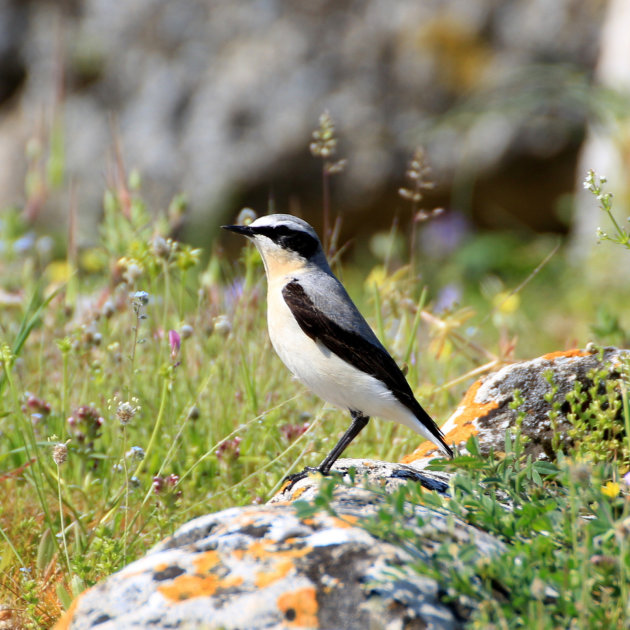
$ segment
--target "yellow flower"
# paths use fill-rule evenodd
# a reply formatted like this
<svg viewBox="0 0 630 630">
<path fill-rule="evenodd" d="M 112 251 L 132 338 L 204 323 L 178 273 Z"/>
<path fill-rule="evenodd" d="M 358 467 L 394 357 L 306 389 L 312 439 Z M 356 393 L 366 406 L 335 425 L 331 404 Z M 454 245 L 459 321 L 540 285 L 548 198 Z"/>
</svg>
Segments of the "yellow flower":
<svg viewBox="0 0 630 630">
<path fill-rule="evenodd" d="M 602 494 L 612 499 L 618 496 L 620 492 L 620 484 L 616 482 L 608 481 L 602 488 Z"/>
<path fill-rule="evenodd" d="M 520 297 L 516 294 L 511 294 L 506 291 L 502 291 L 495 296 L 492 301 L 493 303 L 493 307 L 503 314 L 512 314 L 517 310 L 520 304 Z"/>
<path fill-rule="evenodd" d="M 51 283 L 58 284 L 68 281 L 71 276 L 73 271 L 71 266 L 67 260 L 52 261 L 46 268 L 45 273 Z"/>
<path fill-rule="evenodd" d="M 107 264 L 107 260 L 105 257 L 104 252 L 96 248 L 90 248 L 81 252 L 80 257 L 80 267 L 89 273 L 98 273 L 104 270 Z"/>
<path fill-rule="evenodd" d="M 365 281 L 365 287 L 369 289 L 381 286 L 385 282 L 387 278 L 387 274 L 385 268 L 382 266 L 375 266 L 371 271 Z"/>
</svg>

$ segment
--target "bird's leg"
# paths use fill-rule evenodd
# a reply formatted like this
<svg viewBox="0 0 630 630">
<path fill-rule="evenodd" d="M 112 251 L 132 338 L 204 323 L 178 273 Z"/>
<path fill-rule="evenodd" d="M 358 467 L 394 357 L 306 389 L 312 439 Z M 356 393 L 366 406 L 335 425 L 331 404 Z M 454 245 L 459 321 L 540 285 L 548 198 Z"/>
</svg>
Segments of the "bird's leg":
<svg viewBox="0 0 630 630">
<path fill-rule="evenodd" d="M 306 467 L 301 472 L 287 476 L 284 481 L 289 483 L 283 490 L 288 490 L 292 488 L 295 483 L 307 477 L 310 472 L 318 472 L 326 476 L 335 462 L 354 439 L 368 423 L 369 417 L 364 415 L 360 412 L 351 410 L 352 423 L 348 429 L 343 435 L 335 446 L 317 468 L 310 467 Z"/>
<path fill-rule="evenodd" d="M 348 429 L 343 435 L 335 446 L 322 462 L 317 469 L 320 473 L 324 475 L 328 474 L 332 466 L 347 447 L 368 423 L 370 418 L 359 412 L 351 410 L 352 423 Z"/>
</svg>

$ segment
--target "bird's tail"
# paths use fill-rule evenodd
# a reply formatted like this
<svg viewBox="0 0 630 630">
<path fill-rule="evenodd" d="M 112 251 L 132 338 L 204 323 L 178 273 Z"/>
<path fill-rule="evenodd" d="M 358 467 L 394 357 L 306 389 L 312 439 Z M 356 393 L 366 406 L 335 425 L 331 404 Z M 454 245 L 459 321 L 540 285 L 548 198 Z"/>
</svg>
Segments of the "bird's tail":
<svg viewBox="0 0 630 630">
<path fill-rule="evenodd" d="M 418 408 L 414 410 L 416 417 L 424 430 L 420 432 L 428 439 L 435 444 L 444 455 L 449 458 L 453 458 L 454 455 L 452 450 L 445 441 L 442 431 L 428 413 L 418 404 Z"/>
</svg>

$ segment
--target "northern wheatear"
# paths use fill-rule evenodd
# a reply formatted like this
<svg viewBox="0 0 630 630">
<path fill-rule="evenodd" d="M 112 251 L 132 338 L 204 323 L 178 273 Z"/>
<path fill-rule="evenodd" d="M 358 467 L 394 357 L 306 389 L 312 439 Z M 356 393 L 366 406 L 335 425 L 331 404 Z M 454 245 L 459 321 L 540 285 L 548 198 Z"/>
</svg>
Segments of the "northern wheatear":
<svg viewBox="0 0 630 630">
<path fill-rule="evenodd" d="M 367 424 L 372 415 L 405 425 L 432 442 L 448 457 L 454 456 L 438 426 L 417 401 L 401 370 L 380 342 L 330 268 L 316 232 L 308 223 L 291 215 L 273 214 L 260 217 L 247 226 L 235 225 L 221 227 L 250 238 L 261 255 L 267 275 L 267 321 L 270 338 L 275 351 L 294 376 L 325 401 L 349 411 L 353 423 L 316 470 L 326 475 L 342 452 Z M 305 477 L 306 472 L 288 477 L 293 481 Z"/>
</svg>

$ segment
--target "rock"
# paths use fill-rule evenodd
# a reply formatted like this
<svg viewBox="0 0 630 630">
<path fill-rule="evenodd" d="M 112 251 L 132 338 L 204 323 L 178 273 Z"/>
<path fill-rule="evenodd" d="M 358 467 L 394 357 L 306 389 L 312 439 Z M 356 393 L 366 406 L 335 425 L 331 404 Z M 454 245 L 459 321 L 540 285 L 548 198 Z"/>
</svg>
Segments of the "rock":
<svg viewBox="0 0 630 630">
<path fill-rule="evenodd" d="M 351 467 L 356 467 L 355 487 L 336 486 L 333 498 L 335 516 L 321 512 L 300 520 L 294 507 L 277 497 L 273 504 L 229 509 L 193 520 L 140 559 L 82 594 L 56 626 L 56 630 L 143 628 L 223 628 L 227 629 L 288 628 L 341 628 L 345 630 L 422 628 L 445 630 L 463 627 L 457 610 L 441 601 L 441 588 L 437 582 L 407 569 L 413 557 L 400 547 L 378 539 L 357 524 L 358 520 L 377 513 L 380 497 L 361 486 L 364 473 L 372 484 L 379 480 L 387 491 L 412 480 L 445 492 L 447 476 L 415 470 L 407 466 L 359 460 L 340 460 L 334 469 L 343 474 Z M 427 559 L 445 538 L 459 544 L 474 544 L 481 555 L 501 553 L 505 547 L 497 539 L 457 519 L 424 506 L 416 506 L 406 525 L 417 532 L 419 554 Z M 309 478 L 294 489 L 292 498 L 307 497 L 318 481 Z M 418 526 L 418 516 L 426 524 Z"/>
<path fill-rule="evenodd" d="M 614 348 L 606 348 L 601 355 L 596 351 L 578 349 L 547 354 L 532 360 L 507 365 L 498 371 L 475 382 L 468 390 L 459 406 L 442 427 L 447 443 L 462 448 L 472 435 L 477 437 L 482 455 L 504 451 L 506 430 L 515 428 L 520 413 L 522 417 L 521 431 L 528 439 L 524 450 L 535 458 L 554 458 L 553 440 L 555 433 L 561 445 L 566 446 L 568 441 L 567 431 L 571 426 L 566 417 L 567 410 L 566 394 L 574 388 L 577 380 L 587 388 L 593 385 L 588 373 L 606 367 L 611 378 L 619 377 L 620 361 L 630 359 L 630 351 Z M 428 461 L 439 453 L 432 443 L 423 442 L 416 450 L 401 461 L 422 470 Z M 549 415 L 553 405 L 558 407 L 559 414 L 553 425 Z M 514 403 L 517 389 L 523 402 L 516 407 Z M 557 390 L 549 401 L 545 397 L 552 389 L 552 383 Z"/>
<path fill-rule="evenodd" d="M 410 570 L 412 562 L 432 563 L 436 552 L 445 543 L 464 547 L 472 545 L 478 560 L 505 552 L 505 543 L 454 516 L 426 505 L 407 503 L 404 529 L 414 533 L 413 550 L 374 536 L 364 525 L 379 514 L 384 492 L 392 493 L 405 484 L 416 483 L 433 492 L 448 493 L 450 474 L 424 469 L 434 453 L 433 444 L 424 443 L 401 464 L 342 458 L 332 468 L 345 482 L 335 485 L 330 498 L 331 513 L 322 510 L 299 517 L 296 501 L 312 502 L 322 481 L 314 474 L 283 490 L 266 505 L 234 508 L 194 519 L 143 557 L 79 596 L 55 630 L 142 628 L 274 629 L 287 628 L 401 629 L 418 628 L 442 630 L 463 628 L 474 604 L 459 597 L 444 604 L 442 594 L 448 586 Z M 526 448 L 533 457 L 552 457 L 552 426 L 548 415 L 553 406 L 559 413 L 555 429 L 562 445 L 568 444 L 565 398 L 577 381 L 590 387 L 592 371 L 606 369 L 609 378 L 618 378 L 622 362 L 630 359 L 630 351 L 607 347 L 601 351 L 581 350 L 551 353 L 532 360 L 509 365 L 475 383 L 443 428 L 448 442 L 461 448 L 472 434 L 477 436 L 483 454 L 502 450 L 506 431 L 519 421 L 528 440 Z M 511 405 L 518 389 L 519 405 Z"/>
<path fill-rule="evenodd" d="M 55 116 L 63 122 L 67 177 L 79 183 L 76 193 L 85 238 L 91 237 L 88 218 L 100 212 L 104 179 L 113 142 L 112 117 L 119 132 L 126 166 L 143 172 L 143 194 L 153 208 L 164 208 L 174 192 L 186 191 L 198 216 L 208 210 L 224 216 L 245 203 L 263 209 L 272 195 L 279 207 L 288 208 L 294 195 L 301 210 L 320 213 L 320 164 L 309 155 L 308 144 L 319 115 L 328 108 L 337 122 L 341 157 L 350 158 L 345 174 L 335 179 L 335 198 L 351 222 L 352 210 L 374 210 L 372 219 L 390 227 L 393 210 L 402 206 L 396 193 L 411 153 L 419 142 L 428 143 L 430 159 L 445 177 L 465 172 L 482 179 L 485 201 L 477 204 L 485 222 L 496 221 L 496 206 L 525 208 L 521 221 L 555 226 L 552 200 L 544 188 L 572 190 L 572 157 L 576 151 L 586 115 L 583 99 L 575 97 L 575 67 L 588 74 L 596 60 L 603 3 L 599 0 L 556 0 L 551 8 L 545 0 L 515 0 L 507 5 L 490 0 L 444 0 L 430 2 L 374 0 L 366 2 L 298 2 L 258 0 L 253 7 L 225 0 L 184 0 L 175 4 L 159 0 L 75 0 L 68 2 L 4 0 L 17 27 L 0 53 L 0 64 L 12 59 L 18 65 L 0 121 L 0 148 L 10 146 L 4 165 L 0 207 L 23 196 L 25 167 L 24 143 Z M 499 187 L 493 174 L 498 170 L 509 177 Z M 68 209 L 66 197 L 59 201 L 60 211 Z M 545 182 L 539 171 L 543 159 Z"/>
<path fill-rule="evenodd" d="M 340 473 L 345 482 L 350 482 L 348 471 L 353 468 L 361 473 L 359 479 L 374 485 L 381 485 L 385 491 L 392 492 L 401 486 L 411 481 L 417 483 L 428 489 L 442 493 L 447 493 L 448 487 L 449 475 L 441 472 L 423 470 L 410 466 L 388 462 L 358 459 L 343 458 L 336 462 L 334 468 L 335 473 Z M 313 474 L 288 488 L 288 483 L 270 500 L 268 504 L 284 503 L 298 500 L 309 501 L 313 500 L 320 487 L 321 476 Z M 346 494 L 345 501 L 350 500 Z"/>
</svg>

